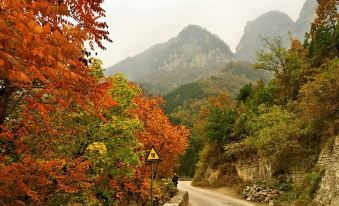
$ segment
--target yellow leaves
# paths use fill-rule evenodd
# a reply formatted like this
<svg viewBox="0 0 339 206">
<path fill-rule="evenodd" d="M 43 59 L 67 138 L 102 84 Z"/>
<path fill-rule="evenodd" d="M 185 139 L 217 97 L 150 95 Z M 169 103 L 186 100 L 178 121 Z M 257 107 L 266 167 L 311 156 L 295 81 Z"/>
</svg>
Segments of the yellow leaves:
<svg viewBox="0 0 339 206">
<path fill-rule="evenodd" d="M 97 154 L 103 155 L 107 153 L 107 149 L 105 144 L 100 142 L 96 142 L 91 144 L 87 147 L 87 150 L 92 153 L 97 152 L 99 153 Z"/>
<path fill-rule="evenodd" d="M 34 28 L 36 33 L 40 34 L 44 32 L 44 31 L 43 27 L 39 26 L 35 26 Z"/>
</svg>

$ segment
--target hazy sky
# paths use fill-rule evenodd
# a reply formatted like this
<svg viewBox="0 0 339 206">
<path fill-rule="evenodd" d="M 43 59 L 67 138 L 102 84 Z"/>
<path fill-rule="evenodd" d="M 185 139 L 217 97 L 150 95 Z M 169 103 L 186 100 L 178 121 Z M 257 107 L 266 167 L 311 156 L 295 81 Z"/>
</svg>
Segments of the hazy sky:
<svg viewBox="0 0 339 206">
<path fill-rule="evenodd" d="M 111 38 L 115 43 L 106 44 L 107 50 L 98 52 L 98 57 L 103 60 L 105 68 L 114 64 L 130 56 L 133 56 L 147 49 L 157 43 L 165 42 L 172 37 L 176 36 L 184 27 L 190 24 L 200 25 L 219 37 L 230 46 L 233 52 L 243 33 L 246 23 L 271 10 L 277 10 L 285 12 L 295 21 L 305 1 L 306 0 L 105 0 L 104 7 L 106 10 L 107 16 L 105 20 L 108 24 Z"/>
</svg>

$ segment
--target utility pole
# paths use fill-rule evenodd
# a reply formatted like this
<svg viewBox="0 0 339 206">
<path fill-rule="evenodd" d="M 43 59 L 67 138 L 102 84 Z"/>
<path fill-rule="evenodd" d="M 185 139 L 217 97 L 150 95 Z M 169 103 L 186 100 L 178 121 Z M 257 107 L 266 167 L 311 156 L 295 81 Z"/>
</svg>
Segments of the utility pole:
<svg viewBox="0 0 339 206">
<path fill-rule="evenodd" d="M 153 184 L 154 174 L 154 170 L 153 163 L 154 163 L 152 160 L 151 165 L 151 206 L 153 206 Z"/>
</svg>

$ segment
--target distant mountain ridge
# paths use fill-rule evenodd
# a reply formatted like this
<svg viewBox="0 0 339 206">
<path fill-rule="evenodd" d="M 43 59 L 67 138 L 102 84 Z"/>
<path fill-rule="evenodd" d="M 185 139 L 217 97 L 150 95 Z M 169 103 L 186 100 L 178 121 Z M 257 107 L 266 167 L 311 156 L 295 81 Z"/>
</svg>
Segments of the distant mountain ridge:
<svg viewBox="0 0 339 206">
<path fill-rule="evenodd" d="M 123 72 L 132 81 L 139 83 L 152 94 L 165 94 L 181 85 L 199 80 L 210 76 L 217 71 L 223 68 L 227 63 L 235 60 L 255 62 L 255 51 L 262 48 L 262 43 L 259 37 L 261 35 L 269 37 L 281 36 L 285 46 L 287 47 L 290 39 L 289 30 L 293 36 L 295 36 L 302 40 L 306 31 L 308 32 L 315 14 L 315 10 L 317 5 L 317 0 L 307 0 L 304 5 L 299 17 L 295 22 L 287 15 L 278 11 L 271 11 L 246 24 L 244 33 L 236 49 L 237 53 L 233 54 L 228 45 L 224 42 L 216 35 L 197 25 L 189 25 L 182 30 L 177 36 L 164 43 L 154 45 L 145 51 L 133 57 L 130 57 L 106 69 L 106 75 L 110 75 L 118 72 Z M 248 76 L 245 72 L 242 75 Z"/>
</svg>

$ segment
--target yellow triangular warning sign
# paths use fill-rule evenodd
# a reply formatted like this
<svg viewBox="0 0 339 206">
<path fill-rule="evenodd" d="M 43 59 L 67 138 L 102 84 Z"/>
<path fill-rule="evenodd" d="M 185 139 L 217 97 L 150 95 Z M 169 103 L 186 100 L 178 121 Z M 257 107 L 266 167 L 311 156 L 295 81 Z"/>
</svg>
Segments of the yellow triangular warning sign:
<svg viewBox="0 0 339 206">
<path fill-rule="evenodd" d="M 155 161 L 160 160 L 160 158 L 158 154 L 152 146 L 150 153 L 148 154 L 147 161 Z"/>
</svg>

